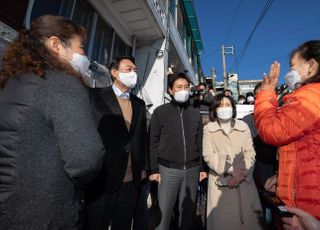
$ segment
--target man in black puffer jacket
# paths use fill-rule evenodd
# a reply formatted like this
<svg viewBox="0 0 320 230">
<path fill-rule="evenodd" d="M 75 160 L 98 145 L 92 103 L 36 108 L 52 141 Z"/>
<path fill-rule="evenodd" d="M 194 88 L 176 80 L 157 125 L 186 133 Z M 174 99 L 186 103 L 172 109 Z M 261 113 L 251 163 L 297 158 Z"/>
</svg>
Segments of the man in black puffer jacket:
<svg viewBox="0 0 320 230">
<path fill-rule="evenodd" d="M 150 180 L 158 182 L 158 196 L 161 213 L 161 221 L 157 229 L 169 229 L 171 216 L 179 192 L 179 229 L 188 229 L 192 226 L 195 213 L 198 179 L 200 181 L 206 177 L 206 172 L 201 172 L 202 156 L 202 125 L 199 112 L 190 104 L 189 95 L 190 81 L 184 73 L 178 73 L 170 78 L 169 85 L 169 89 L 172 99 L 171 103 L 160 106 L 153 113 L 150 124 L 150 159 L 151 171 Z"/>
</svg>

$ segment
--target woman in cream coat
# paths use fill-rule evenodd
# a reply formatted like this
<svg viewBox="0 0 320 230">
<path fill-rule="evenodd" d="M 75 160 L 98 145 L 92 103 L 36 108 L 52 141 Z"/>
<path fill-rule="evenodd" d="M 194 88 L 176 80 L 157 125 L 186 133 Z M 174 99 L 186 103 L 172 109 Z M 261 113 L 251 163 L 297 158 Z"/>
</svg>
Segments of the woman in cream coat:
<svg viewBox="0 0 320 230">
<path fill-rule="evenodd" d="M 263 228 L 263 215 L 258 194 L 252 175 L 255 159 L 255 154 L 249 128 L 244 122 L 235 119 L 236 115 L 236 108 L 234 100 L 230 97 L 220 94 L 214 97 L 213 104 L 210 109 L 210 122 L 204 127 L 203 150 L 203 156 L 205 161 L 210 169 L 208 185 L 207 212 L 207 230 L 216 229 L 232 230 L 237 229 L 254 230 Z"/>
</svg>

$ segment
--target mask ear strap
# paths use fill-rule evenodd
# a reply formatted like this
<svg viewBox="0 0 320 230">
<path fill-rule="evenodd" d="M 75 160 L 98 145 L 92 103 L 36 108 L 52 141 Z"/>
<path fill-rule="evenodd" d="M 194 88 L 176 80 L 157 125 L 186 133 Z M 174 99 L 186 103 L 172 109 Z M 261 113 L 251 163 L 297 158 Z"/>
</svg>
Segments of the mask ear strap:
<svg viewBox="0 0 320 230">
<path fill-rule="evenodd" d="M 67 45 L 60 39 L 61 44 L 65 47 L 68 48 L 70 47 Z"/>
<path fill-rule="evenodd" d="M 60 39 L 61 44 L 66 48 L 70 50 L 74 55 L 75 52 L 69 47 L 71 46 L 69 46 Z"/>
</svg>

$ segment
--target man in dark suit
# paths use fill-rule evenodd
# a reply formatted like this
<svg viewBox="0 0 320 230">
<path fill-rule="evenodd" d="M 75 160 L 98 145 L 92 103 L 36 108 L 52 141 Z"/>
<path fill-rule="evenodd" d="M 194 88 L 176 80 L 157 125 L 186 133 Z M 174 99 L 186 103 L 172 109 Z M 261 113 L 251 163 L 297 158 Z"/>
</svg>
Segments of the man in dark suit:
<svg viewBox="0 0 320 230">
<path fill-rule="evenodd" d="M 94 182 L 87 194 L 86 211 L 85 209 L 86 221 L 86 229 L 94 230 L 105 229 L 111 223 L 111 230 L 117 229 L 122 230 L 131 229 L 131 224 L 139 191 L 140 183 L 145 176 L 146 136 L 146 111 L 144 102 L 131 93 L 137 81 L 136 67 L 132 58 L 128 57 L 118 57 L 111 63 L 110 68 L 111 74 L 114 82 L 112 86 L 104 89 L 93 89 L 90 95 L 97 127 L 106 149 L 106 156 L 102 172 L 98 180 Z"/>
</svg>

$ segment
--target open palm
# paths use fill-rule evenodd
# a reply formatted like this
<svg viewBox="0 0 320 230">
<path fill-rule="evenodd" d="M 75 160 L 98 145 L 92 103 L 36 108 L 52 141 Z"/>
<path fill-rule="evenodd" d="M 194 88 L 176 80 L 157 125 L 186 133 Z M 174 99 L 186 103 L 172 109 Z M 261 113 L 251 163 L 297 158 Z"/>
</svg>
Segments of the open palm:
<svg viewBox="0 0 320 230">
<path fill-rule="evenodd" d="M 263 77 L 263 80 L 261 88 L 261 90 L 275 91 L 276 88 L 278 83 L 280 72 L 280 63 L 276 62 L 275 62 L 271 65 L 269 74 L 267 77 L 266 73 Z"/>
</svg>

